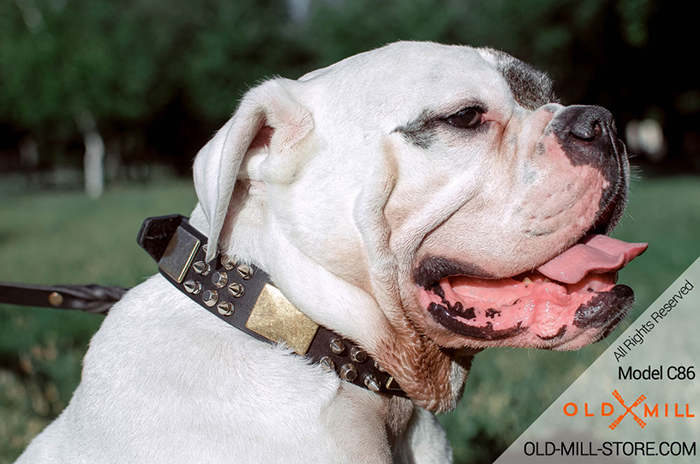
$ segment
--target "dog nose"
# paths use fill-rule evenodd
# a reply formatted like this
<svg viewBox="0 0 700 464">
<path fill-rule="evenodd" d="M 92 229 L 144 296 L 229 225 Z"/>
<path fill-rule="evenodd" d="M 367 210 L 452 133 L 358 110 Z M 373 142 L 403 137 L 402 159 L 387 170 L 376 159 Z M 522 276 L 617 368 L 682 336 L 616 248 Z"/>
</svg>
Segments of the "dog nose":
<svg viewBox="0 0 700 464">
<path fill-rule="evenodd" d="M 585 142 L 594 142 L 607 132 L 612 132 L 613 136 L 616 132 L 612 115 L 607 109 L 597 106 L 576 106 L 569 108 L 571 125 L 569 130 L 572 137 Z"/>
<path fill-rule="evenodd" d="M 551 121 L 551 125 L 547 132 L 555 136 L 564 154 L 575 167 L 585 165 L 597 168 L 608 182 L 608 186 L 603 190 L 600 200 L 600 213 L 594 227 L 610 229 L 610 224 L 614 225 L 624 210 L 626 188 L 628 176 L 628 165 L 624 144 L 618 139 L 612 114 L 607 109 L 597 106 L 573 105 L 560 110 Z"/>
<path fill-rule="evenodd" d="M 616 130 L 612 114 L 605 108 L 596 106 L 572 105 L 561 110 L 552 121 L 551 127 L 566 154 L 575 165 L 586 164 L 594 165 L 616 173 L 625 151 L 616 135 Z"/>
</svg>

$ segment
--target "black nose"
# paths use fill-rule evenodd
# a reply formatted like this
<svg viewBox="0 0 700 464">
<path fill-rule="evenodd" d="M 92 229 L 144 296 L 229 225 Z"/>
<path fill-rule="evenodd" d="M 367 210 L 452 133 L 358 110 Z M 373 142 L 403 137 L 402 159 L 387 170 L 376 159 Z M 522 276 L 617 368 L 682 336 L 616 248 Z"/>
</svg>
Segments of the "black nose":
<svg viewBox="0 0 700 464">
<path fill-rule="evenodd" d="M 597 168 L 609 183 L 602 193 L 599 206 L 599 213 L 594 227 L 612 229 L 624 210 L 628 175 L 628 165 L 624 145 L 617 137 L 612 114 L 603 107 L 575 105 L 565 108 L 556 114 L 548 130 L 555 135 L 563 151 L 574 166 L 587 165 Z"/>
<path fill-rule="evenodd" d="M 612 115 L 607 109 L 597 106 L 575 106 L 568 109 L 570 113 L 568 116 L 570 123 L 569 131 L 571 136 L 584 142 L 595 142 L 603 136 L 609 133 L 615 134 L 616 131 Z"/>
<path fill-rule="evenodd" d="M 605 168 L 612 168 L 617 166 L 624 150 L 618 153 L 617 146 L 619 144 L 612 114 L 604 108 L 597 106 L 572 105 L 562 110 L 552 122 L 551 127 L 559 140 L 564 150 L 574 165 L 590 164 Z"/>
</svg>

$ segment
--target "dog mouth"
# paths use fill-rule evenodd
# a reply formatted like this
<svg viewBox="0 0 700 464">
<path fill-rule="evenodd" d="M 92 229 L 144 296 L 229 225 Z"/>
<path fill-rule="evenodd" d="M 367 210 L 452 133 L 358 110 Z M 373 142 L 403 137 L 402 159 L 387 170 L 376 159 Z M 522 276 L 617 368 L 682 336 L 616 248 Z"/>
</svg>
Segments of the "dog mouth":
<svg viewBox="0 0 700 464">
<path fill-rule="evenodd" d="M 570 248 L 531 271 L 500 279 L 484 278 L 455 271 L 461 267 L 454 263 L 445 263 L 428 271 L 418 272 L 422 277 L 419 287 L 420 303 L 437 323 L 452 333 L 477 340 L 496 341 L 517 336 L 526 332 L 531 335 L 527 339 L 542 345 L 555 345 L 564 341 L 566 334 L 580 334 L 591 329 L 589 343 L 606 337 L 628 313 L 634 302 L 634 294 L 628 286 L 616 285 L 618 271 L 646 250 L 647 243 L 628 243 L 600 234 L 588 234 Z"/>
</svg>

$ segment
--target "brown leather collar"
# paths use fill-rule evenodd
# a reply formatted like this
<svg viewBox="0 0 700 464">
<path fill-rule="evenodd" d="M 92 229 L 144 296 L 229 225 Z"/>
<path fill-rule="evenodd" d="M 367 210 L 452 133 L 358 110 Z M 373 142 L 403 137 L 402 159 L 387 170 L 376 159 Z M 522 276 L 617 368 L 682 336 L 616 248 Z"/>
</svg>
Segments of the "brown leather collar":
<svg viewBox="0 0 700 464">
<path fill-rule="evenodd" d="M 219 254 L 209 263 L 205 262 L 207 237 L 190 225 L 186 217 L 178 215 L 147 218 L 144 222 L 138 236 L 138 242 L 158 263 L 161 274 L 180 291 L 221 320 L 256 339 L 274 344 L 283 343 L 298 354 L 309 358 L 328 372 L 333 371 L 342 379 L 375 392 L 406 397 L 391 375 L 387 373 L 360 347 L 351 341 L 313 322 L 290 303 L 274 285 L 267 274 L 253 264 L 235 262 L 225 255 Z"/>
</svg>

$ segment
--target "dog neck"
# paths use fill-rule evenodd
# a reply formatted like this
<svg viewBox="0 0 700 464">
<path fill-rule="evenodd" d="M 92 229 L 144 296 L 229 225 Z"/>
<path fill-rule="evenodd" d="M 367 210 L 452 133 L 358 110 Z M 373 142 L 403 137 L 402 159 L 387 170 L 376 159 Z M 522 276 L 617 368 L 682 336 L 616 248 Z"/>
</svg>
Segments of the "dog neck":
<svg viewBox="0 0 700 464">
<path fill-rule="evenodd" d="M 256 187 L 244 179 L 234 190 L 219 243 L 224 253 L 235 256 L 238 260 L 254 263 L 269 272 L 274 283 L 288 299 L 313 321 L 347 337 L 361 346 L 398 381 L 405 393 L 417 404 L 432 412 L 448 411 L 454 408 L 459 400 L 468 371 L 468 364 L 463 356 L 452 356 L 451 351 L 442 349 L 421 334 L 403 314 L 400 303 L 382 290 L 368 292 L 327 269 L 291 243 L 288 234 L 268 211 L 267 196 L 264 191 L 253 191 Z M 191 223 L 202 230 L 208 230 L 209 220 L 199 206 L 193 211 Z M 389 318 L 381 308 L 388 309 L 393 318 Z"/>
<path fill-rule="evenodd" d="M 138 242 L 158 263 L 161 274 L 176 288 L 223 321 L 259 340 L 275 344 L 280 344 L 320 365 L 325 372 L 334 372 L 342 379 L 375 392 L 399 396 L 406 396 L 394 379 L 370 357 L 360 346 L 317 324 L 293 306 L 273 284 L 266 273 L 255 265 L 241 262 L 237 263 L 227 254 L 217 254 L 212 261 L 207 262 L 207 237 L 191 225 L 184 216 L 173 215 L 146 219 L 139 233 Z"/>
</svg>

